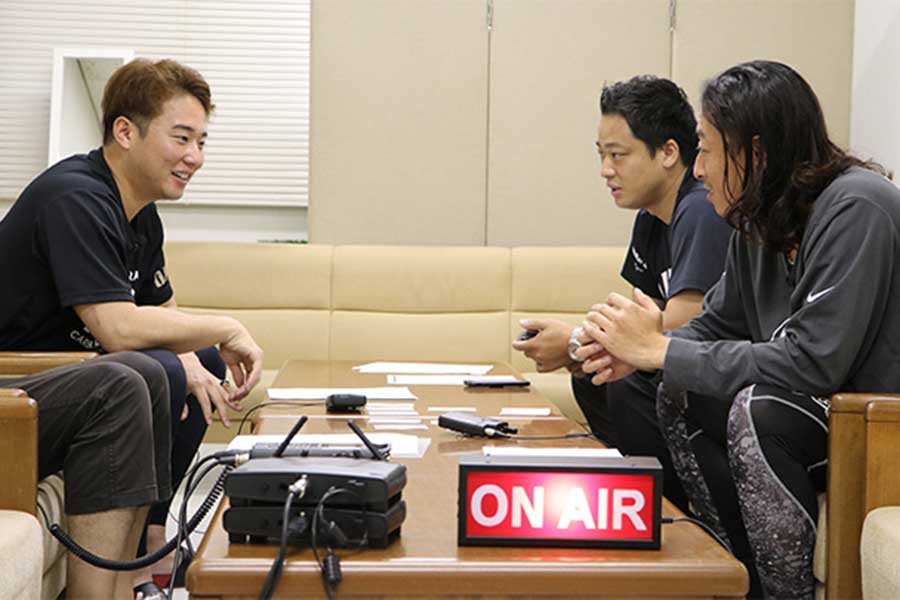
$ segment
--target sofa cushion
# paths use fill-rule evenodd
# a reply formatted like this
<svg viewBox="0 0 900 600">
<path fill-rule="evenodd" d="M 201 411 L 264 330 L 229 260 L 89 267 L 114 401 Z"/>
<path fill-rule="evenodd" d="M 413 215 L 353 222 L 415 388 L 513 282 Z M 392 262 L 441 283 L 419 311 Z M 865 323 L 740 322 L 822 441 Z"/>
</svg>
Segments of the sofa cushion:
<svg viewBox="0 0 900 600">
<path fill-rule="evenodd" d="M 819 516 L 817 526 L 817 534 L 814 551 L 813 570 L 814 576 L 818 582 L 824 584 L 826 580 L 827 558 L 827 494 L 821 492 L 818 497 Z"/>
<path fill-rule="evenodd" d="M 529 371 L 522 372 L 523 377 L 531 382 L 533 387 L 556 405 L 562 414 L 571 420 L 586 426 L 586 419 L 575 401 L 571 385 L 571 376 L 565 369 L 551 373 L 541 373 Z"/>
<path fill-rule="evenodd" d="M 332 246 L 318 245 L 212 242 L 170 242 L 165 245 L 166 268 L 179 304 L 186 306 L 232 309 L 285 308 L 312 309 L 328 309 L 330 305 L 330 287 Z"/>
<path fill-rule="evenodd" d="M 67 528 L 66 517 L 64 510 L 64 481 L 60 475 L 50 475 L 39 482 L 37 493 L 38 506 L 42 508 L 50 523 L 58 523 L 63 529 Z M 46 527 L 42 527 L 43 541 L 42 547 L 43 551 L 43 570 L 47 571 L 59 557 L 64 555 L 66 551 L 63 547 L 50 533 Z"/>
<path fill-rule="evenodd" d="M 512 249 L 512 277 L 511 310 L 522 312 L 568 312 L 582 315 L 595 303 L 605 301 L 611 291 L 630 295 L 632 286 L 622 279 L 619 274 L 627 251 L 626 247 L 564 247 L 558 248 L 536 247 L 522 247 Z"/>
<path fill-rule="evenodd" d="M 509 311 L 510 276 L 509 250 L 505 248 L 487 247 L 408 247 L 386 246 L 339 246 L 334 249 L 333 308 L 339 310 L 398 313 L 453 313 Z"/>
<path fill-rule="evenodd" d="M 900 506 L 892 506 L 875 509 L 868 513 L 864 522 L 860 547 L 863 596 L 868 600 L 893 599 L 900 598 L 900 535 Z"/>
<path fill-rule="evenodd" d="M 509 326 L 507 312 L 483 313 L 410 314 L 379 312 L 335 311 L 332 316 L 332 360 L 382 360 L 453 362 L 488 362 L 509 360 Z"/>
<path fill-rule="evenodd" d="M 41 543 L 41 526 L 34 516 L 20 511 L 0 510 L 0 549 L 0 600 L 19 600 L 25 598 L 39 598 L 43 568 L 43 547 Z"/>
</svg>

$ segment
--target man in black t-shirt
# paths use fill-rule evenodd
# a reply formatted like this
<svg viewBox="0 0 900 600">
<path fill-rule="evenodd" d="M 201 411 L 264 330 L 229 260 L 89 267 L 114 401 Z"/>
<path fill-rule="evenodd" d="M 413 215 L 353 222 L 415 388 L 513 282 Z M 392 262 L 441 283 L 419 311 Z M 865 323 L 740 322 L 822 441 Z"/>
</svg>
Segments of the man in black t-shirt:
<svg viewBox="0 0 900 600">
<path fill-rule="evenodd" d="M 704 294 L 721 276 L 731 229 L 714 211 L 701 184 L 691 176 L 697 143 L 696 121 L 684 92 L 669 80 L 642 75 L 604 88 L 600 101 L 601 115 L 597 142 L 602 174 L 618 207 L 637 210 L 629 249 L 620 275 L 657 302 L 662 309 L 665 329 L 678 328 L 700 312 Z M 524 319 L 520 326 L 539 332 L 529 340 L 513 342 L 513 347 L 535 361 L 538 370 L 543 372 L 565 367 L 572 372 L 573 393 L 592 430 L 599 438 L 628 454 L 656 455 L 665 467 L 666 496 L 683 507 L 683 495 L 656 420 L 654 373 L 638 373 L 608 386 L 594 386 L 583 374 L 573 350 L 588 340 L 579 329 L 555 319 Z"/>
<path fill-rule="evenodd" d="M 0 224 L 0 316 L 0 350 L 95 350 L 109 352 L 140 349 L 164 365 L 172 391 L 173 483 L 177 485 L 178 473 L 190 460 L 214 409 L 218 409 L 226 426 L 225 407 L 239 408 L 239 402 L 258 383 L 262 368 L 262 351 L 241 323 L 229 317 L 186 314 L 178 310 L 166 275 L 162 250 L 163 232 L 154 201 L 179 199 L 192 176 L 202 167 L 209 114 L 213 109 L 209 87 L 200 74 L 171 60 L 155 62 L 135 60 L 114 72 L 102 95 L 104 146 L 88 154 L 69 157 L 44 172 L 27 187 Z M 68 418 L 66 412 L 45 413 L 53 403 L 47 396 L 37 398 L 39 410 L 39 443 L 42 453 L 54 420 Z M 226 363 L 234 379 L 234 388 L 222 384 Z M 160 592 L 150 583 L 141 590 L 146 598 Z M 188 390 L 196 403 L 193 410 L 186 410 L 185 397 Z M 139 572 L 134 583 L 148 583 L 150 572 Z M 158 530 L 164 533 L 166 509 L 162 508 Z M 108 535 L 125 535 L 123 529 L 112 529 Z M 81 511 L 91 513 L 91 503 L 84 503 Z M 180 400 L 174 390 L 180 385 L 182 389 Z M 133 573 L 125 573 L 118 579 L 131 578 Z M 142 511 L 135 519 L 143 523 Z"/>
</svg>

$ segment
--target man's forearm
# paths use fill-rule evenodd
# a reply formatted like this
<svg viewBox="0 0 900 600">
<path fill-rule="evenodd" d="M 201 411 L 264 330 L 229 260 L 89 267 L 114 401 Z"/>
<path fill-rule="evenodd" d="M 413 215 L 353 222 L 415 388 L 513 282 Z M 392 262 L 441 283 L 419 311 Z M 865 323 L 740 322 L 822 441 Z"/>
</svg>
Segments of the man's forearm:
<svg viewBox="0 0 900 600">
<path fill-rule="evenodd" d="M 206 315 L 193 315 L 163 307 L 149 306 L 137 306 L 127 303 L 107 303 L 75 307 L 78 313 L 105 350 L 112 352 L 160 347 L 179 353 L 188 352 L 223 342 L 240 330 L 239 323 L 230 317 Z"/>
</svg>

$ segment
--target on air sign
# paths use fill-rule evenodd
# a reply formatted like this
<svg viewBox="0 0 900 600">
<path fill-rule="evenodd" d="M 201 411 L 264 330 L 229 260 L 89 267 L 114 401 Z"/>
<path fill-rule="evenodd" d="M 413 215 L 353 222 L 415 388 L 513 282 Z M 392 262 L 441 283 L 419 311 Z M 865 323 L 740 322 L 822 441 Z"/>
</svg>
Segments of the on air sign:
<svg viewBox="0 0 900 600">
<path fill-rule="evenodd" d="M 488 457 L 472 455 L 460 459 L 459 502 L 459 544 L 464 545 L 529 545 L 660 548 L 661 468 L 656 459 L 641 457 L 609 459 L 585 458 Z"/>
</svg>

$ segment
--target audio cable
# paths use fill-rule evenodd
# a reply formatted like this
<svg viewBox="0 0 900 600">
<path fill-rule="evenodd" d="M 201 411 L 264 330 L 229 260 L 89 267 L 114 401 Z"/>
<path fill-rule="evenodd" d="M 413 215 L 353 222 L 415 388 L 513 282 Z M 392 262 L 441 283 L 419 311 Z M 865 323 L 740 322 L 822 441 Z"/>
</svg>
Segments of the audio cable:
<svg viewBox="0 0 900 600">
<path fill-rule="evenodd" d="M 207 457 L 194 466 L 190 474 L 191 479 L 200 466 L 210 460 L 216 460 L 215 466 L 226 465 L 226 470 L 211 490 L 191 519 L 185 523 L 184 530 L 179 525 L 179 535 L 173 538 L 157 551 L 132 560 L 124 561 L 113 560 L 95 555 L 75 542 L 57 523 L 51 523 L 48 516 L 42 507 L 38 507 L 44 519 L 48 531 L 59 541 L 61 545 L 80 559 L 96 567 L 107 570 L 120 571 L 134 570 L 151 565 L 170 553 L 180 541 L 182 531 L 192 532 L 217 502 L 224 488 L 224 474 L 238 464 L 246 454 L 233 451 L 224 451 Z M 190 490 L 186 489 L 182 503 L 182 511 L 185 512 Z"/>
</svg>

